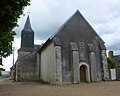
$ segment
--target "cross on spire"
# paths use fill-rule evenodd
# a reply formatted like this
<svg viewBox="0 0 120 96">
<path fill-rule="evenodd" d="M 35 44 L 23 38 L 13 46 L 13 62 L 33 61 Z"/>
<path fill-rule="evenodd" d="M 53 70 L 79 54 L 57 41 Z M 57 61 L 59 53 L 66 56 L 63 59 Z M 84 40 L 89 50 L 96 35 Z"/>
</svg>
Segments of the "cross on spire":
<svg viewBox="0 0 120 96">
<path fill-rule="evenodd" d="M 27 13 L 29 16 L 30 12 L 29 9 Z"/>
</svg>

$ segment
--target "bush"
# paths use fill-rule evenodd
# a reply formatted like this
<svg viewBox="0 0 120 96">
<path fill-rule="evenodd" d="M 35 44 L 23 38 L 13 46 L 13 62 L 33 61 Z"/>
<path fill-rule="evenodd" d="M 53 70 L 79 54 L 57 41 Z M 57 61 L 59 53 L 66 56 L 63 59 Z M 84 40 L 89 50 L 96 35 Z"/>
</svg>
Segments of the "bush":
<svg viewBox="0 0 120 96">
<path fill-rule="evenodd" d="M 116 63 L 112 58 L 108 57 L 107 60 L 109 69 L 115 69 L 116 67 Z"/>
</svg>

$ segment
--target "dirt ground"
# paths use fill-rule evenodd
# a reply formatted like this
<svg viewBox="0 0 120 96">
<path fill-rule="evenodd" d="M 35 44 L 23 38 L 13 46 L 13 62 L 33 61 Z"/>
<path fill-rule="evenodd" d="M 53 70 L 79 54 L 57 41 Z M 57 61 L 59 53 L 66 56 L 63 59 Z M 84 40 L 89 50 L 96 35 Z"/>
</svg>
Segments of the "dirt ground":
<svg viewBox="0 0 120 96">
<path fill-rule="evenodd" d="M 57 86 L 52 85 L 44 84 L 29 82 L 13 82 L 9 81 L 8 83 L 8 81 L 6 82 L 0 81 L 0 96 L 120 96 L 120 81 L 116 81 L 102 82 L 90 83 L 74 84 L 67 85 Z"/>
</svg>

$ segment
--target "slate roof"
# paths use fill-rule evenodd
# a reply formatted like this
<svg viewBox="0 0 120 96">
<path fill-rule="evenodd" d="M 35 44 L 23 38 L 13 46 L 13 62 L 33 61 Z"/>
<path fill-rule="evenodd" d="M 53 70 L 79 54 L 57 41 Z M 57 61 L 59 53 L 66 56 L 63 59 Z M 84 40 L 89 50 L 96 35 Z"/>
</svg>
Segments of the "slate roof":
<svg viewBox="0 0 120 96">
<path fill-rule="evenodd" d="M 33 32 L 30 21 L 29 15 L 28 15 L 25 25 L 22 31 L 29 32 Z"/>
<path fill-rule="evenodd" d="M 21 47 L 18 51 L 30 52 L 34 51 L 36 47 L 34 45 L 34 31 L 32 29 L 29 16 L 28 14 L 27 19 L 25 23 L 24 27 L 21 34 Z M 34 49 L 34 47 L 35 47 L 35 48 Z"/>
</svg>

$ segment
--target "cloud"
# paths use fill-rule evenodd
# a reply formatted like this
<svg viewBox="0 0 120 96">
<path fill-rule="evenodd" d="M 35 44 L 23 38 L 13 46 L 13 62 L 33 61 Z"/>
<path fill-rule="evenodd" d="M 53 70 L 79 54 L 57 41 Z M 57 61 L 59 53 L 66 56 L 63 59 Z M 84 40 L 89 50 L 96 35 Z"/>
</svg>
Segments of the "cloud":
<svg viewBox="0 0 120 96">
<path fill-rule="evenodd" d="M 119 29 L 120 19 L 120 11 L 119 13 L 120 7 L 120 1 L 118 0 L 99 0 L 101 1 L 93 0 L 89 0 L 89 3 L 88 0 L 55 0 L 49 1 L 51 0 L 31 0 L 31 6 L 25 8 L 24 12 L 26 15 L 29 10 L 30 12 L 30 16 L 32 27 L 35 33 L 35 39 L 38 40 L 45 40 L 57 31 L 61 24 L 62 25 L 76 10 L 80 10 L 80 11 L 86 19 L 93 27 L 99 35 L 103 38 L 106 43 L 107 41 L 107 46 L 111 46 L 112 49 L 112 45 L 117 41 L 111 40 L 110 39 L 112 38 L 119 32 L 120 28 Z M 22 15 L 18 22 L 19 26 L 19 27 L 15 29 L 17 33 L 17 36 L 15 37 L 20 37 L 21 30 L 23 29 L 27 16 L 28 15 L 24 16 Z M 119 38 L 117 42 L 120 42 Z M 107 38 L 109 39 L 106 39 Z"/>
<path fill-rule="evenodd" d="M 61 25 L 77 10 L 79 10 L 85 18 L 100 36 L 106 43 L 107 49 L 110 50 L 116 50 L 118 53 L 120 49 L 119 44 L 120 46 L 120 41 L 119 37 L 120 27 L 119 28 L 120 22 L 120 14 L 119 9 L 120 11 L 120 0 L 79 0 L 38 0 L 31 0 L 31 6 L 25 8 L 24 12 L 25 16 L 23 15 L 21 15 L 21 17 L 18 21 L 18 25 L 20 26 L 14 29 L 17 33 L 18 34 L 14 37 L 16 38 L 20 38 L 21 30 L 23 29 L 27 16 L 28 11 L 30 11 L 30 18 L 32 27 L 35 33 L 35 42 L 36 40 L 40 40 L 38 43 L 42 41 L 43 42 L 49 37 L 56 32 Z M 15 45 L 20 46 L 20 41 L 15 44 Z M 15 41 L 16 43 L 16 40 Z"/>
</svg>

